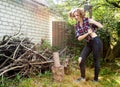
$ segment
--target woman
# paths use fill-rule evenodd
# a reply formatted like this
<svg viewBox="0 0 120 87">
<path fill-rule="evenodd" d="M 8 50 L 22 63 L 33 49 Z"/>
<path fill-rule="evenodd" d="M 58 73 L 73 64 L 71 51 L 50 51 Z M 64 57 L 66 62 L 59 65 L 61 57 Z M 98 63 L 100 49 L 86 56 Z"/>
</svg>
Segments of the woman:
<svg viewBox="0 0 120 87">
<path fill-rule="evenodd" d="M 96 82 L 98 81 L 98 76 L 100 68 L 100 56 L 101 52 L 100 54 L 102 48 L 102 44 L 100 39 L 97 35 L 95 31 L 96 31 L 96 29 L 91 27 L 91 25 L 94 25 L 100 28 L 103 28 L 103 25 L 100 23 L 92 19 L 85 17 L 85 13 L 84 10 L 83 10 L 79 8 L 75 8 L 77 9 L 72 9 L 74 10 L 70 11 L 69 15 L 70 17 L 75 19 L 77 23 L 76 24 L 75 26 L 76 38 L 80 41 L 84 39 L 85 39 L 87 43 L 83 49 L 81 53 L 79 58 L 78 59 L 79 64 L 80 68 L 81 75 L 80 78 L 77 79 L 77 81 L 83 81 L 87 80 L 85 78 L 85 63 L 86 59 L 91 52 L 93 52 L 94 66 L 95 70 L 94 68 L 94 77 L 93 81 Z"/>
</svg>

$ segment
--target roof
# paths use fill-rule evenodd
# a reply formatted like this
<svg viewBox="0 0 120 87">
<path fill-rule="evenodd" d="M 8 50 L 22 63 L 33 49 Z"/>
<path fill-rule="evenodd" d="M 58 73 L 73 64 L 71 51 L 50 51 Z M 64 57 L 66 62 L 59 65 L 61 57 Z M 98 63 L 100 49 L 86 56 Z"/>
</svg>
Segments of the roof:
<svg viewBox="0 0 120 87">
<path fill-rule="evenodd" d="M 23 0 L 23 1 L 28 3 L 30 4 L 37 5 L 41 5 L 49 7 L 48 6 L 48 2 L 45 0 Z"/>
<path fill-rule="evenodd" d="M 32 0 L 32 1 L 45 6 L 48 6 L 48 4 L 46 0 Z"/>
</svg>

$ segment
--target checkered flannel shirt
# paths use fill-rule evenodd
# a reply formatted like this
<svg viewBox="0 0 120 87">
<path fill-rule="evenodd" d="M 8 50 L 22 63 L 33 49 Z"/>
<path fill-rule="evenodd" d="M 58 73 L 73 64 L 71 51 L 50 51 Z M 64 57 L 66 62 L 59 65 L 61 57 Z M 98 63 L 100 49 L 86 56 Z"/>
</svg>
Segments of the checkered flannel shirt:
<svg viewBox="0 0 120 87">
<path fill-rule="evenodd" d="M 83 35 L 89 31 L 87 30 L 91 28 L 91 27 L 89 23 L 88 18 L 84 18 L 83 21 L 83 25 L 81 26 L 78 24 L 81 22 L 79 22 L 75 25 L 75 29 L 76 37 L 77 38 L 82 35 Z M 85 38 L 87 42 L 92 39 L 90 35 L 89 35 Z M 94 32 L 95 29 L 96 28 L 92 28 Z"/>
</svg>

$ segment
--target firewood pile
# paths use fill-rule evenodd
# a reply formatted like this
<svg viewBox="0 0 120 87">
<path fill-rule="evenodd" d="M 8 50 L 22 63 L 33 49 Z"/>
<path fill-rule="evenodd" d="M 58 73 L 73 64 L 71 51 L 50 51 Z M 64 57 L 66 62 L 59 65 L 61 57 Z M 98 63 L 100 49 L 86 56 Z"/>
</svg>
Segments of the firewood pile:
<svg viewBox="0 0 120 87">
<path fill-rule="evenodd" d="M 22 38 L 11 36 L 9 36 L 5 35 L 0 43 L 0 76 L 3 76 L 11 78 L 12 77 L 16 76 L 18 73 L 21 77 L 25 76 L 27 77 L 41 73 L 46 70 L 49 69 L 50 69 L 50 67 L 53 62 L 51 58 L 52 56 L 52 51 L 47 48 L 41 49 L 42 48 L 42 44 L 36 45 L 29 40 L 29 38 Z M 37 46 L 41 47 L 40 48 L 39 51 L 37 50 Z"/>
</svg>

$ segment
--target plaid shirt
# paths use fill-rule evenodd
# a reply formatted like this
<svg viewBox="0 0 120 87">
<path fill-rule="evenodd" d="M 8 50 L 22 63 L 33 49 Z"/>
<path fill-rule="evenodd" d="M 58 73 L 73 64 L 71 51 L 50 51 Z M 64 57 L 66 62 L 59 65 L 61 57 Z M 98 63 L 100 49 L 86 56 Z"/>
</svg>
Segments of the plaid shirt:
<svg viewBox="0 0 120 87">
<path fill-rule="evenodd" d="M 83 21 L 83 25 L 81 26 L 78 24 L 81 22 L 79 22 L 75 25 L 75 29 L 76 37 L 77 38 L 82 35 L 83 35 L 89 31 L 87 30 L 91 28 L 91 27 L 89 23 L 88 18 L 84 18 Z M 88 35 L 85 39 L 88 41 L 92 39 L 90 35 Z M 94 32 L 95 29 L 96 28 L 92 28 Z"/>
</svg>

